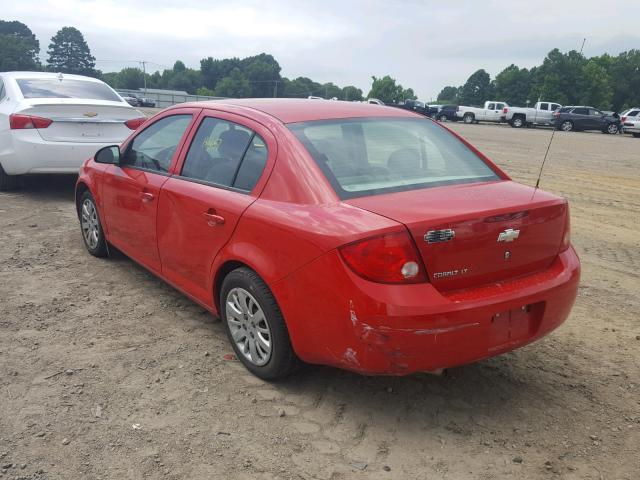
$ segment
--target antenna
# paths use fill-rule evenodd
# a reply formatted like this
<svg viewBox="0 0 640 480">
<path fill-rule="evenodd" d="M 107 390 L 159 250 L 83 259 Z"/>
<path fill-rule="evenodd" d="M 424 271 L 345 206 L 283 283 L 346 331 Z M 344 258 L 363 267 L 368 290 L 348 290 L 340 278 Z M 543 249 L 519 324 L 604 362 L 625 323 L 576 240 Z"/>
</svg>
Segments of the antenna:
<svg viewBox="0 0 640 480">
<path fill-rule="evenodd" d="M 555 135 L 556 129 L 554 126 L 546 152 L 544 158 L 541 165 L 533 193 L 531 199 L 532 201 L 535 194 L 539 186 L 544 166 L 546 162 L 550 149 L 552 143 Z"/>
</svg>

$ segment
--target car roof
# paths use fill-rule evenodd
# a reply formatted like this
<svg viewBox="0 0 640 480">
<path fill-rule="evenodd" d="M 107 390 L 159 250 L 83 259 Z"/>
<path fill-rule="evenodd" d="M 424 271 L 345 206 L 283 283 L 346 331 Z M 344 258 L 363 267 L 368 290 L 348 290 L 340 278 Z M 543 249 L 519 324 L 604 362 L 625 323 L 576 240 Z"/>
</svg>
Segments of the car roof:
<svg viewBox="0 0 640 480">
<path fill-rule="evenodd" d="M 292 123 L 319 120 L 362 117 L 404 117 L 425 118 L 408 110 L 372 104 L 356 102 L 306 99 L 274 98 L 252 98 L 250 99 L 227 99 L 181 104 L 169 108 L 178 108 L 192 106 L 225 110 L 249 114 L 253 111 L 261 112 L 277 119 L 283 123 Z"/>
<path fill-rule="evenodd" d="M 37 78 L 50 79 L 58 79 L 60 74 L 61 73 L 47 72 L 19 71 L 13 71 L 11 72 L 4 72 L 0 73 L 1 76 L 6 79 L 33 79 Z M 66 74 L 62 74 L 63 79 L 70 79 L 83 80 L 103 83 L 101 80 L 94 78 L 80 75 Z"/>
</svg>

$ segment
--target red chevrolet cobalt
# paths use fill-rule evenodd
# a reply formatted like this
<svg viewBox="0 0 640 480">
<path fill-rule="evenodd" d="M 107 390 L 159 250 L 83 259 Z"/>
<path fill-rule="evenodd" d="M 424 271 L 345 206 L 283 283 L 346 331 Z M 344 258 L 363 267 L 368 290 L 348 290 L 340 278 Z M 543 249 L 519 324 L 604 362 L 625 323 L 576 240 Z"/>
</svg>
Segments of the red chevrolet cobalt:
<svg viewBox="0 0 640 480">
<path fill-rule="evenodd" d="M 251 372 L 265 380 L 286 376 L 301 361 L 335 366 L 366 374 L 402 375 L 465 364 L 513 350 L 547 334 L 567 319 L 576 295 L 581 266 L 569 239 L 569 212 L 566 199 L 516 183 L 471 145 L 439 124 L 404 109 L 348 102 L 282 99 L 251 99 L 177 105 L 150 118 L 123 145 L 103 148 L 82 167 L 75 194 L 85 247 L 95 256 L 107 256 L 111 244 L 214 314 L 220 315 L 236 355 Z"/>
</svg>

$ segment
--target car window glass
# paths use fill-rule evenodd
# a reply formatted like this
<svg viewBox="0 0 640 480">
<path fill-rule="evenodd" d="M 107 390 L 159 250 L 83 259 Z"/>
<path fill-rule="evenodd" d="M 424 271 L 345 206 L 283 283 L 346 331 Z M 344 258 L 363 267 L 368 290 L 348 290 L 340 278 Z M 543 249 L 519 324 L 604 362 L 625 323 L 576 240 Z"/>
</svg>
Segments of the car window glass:
<svg viewBox="0 0 640 480">
<path fill-rule="evenodd" d="M 59 80 L 58 78 L 34 79 L 25 78 L 16 80 L 22 94 L 25 99 L 34 98 L 72 98 L 83 99 L 104 100 L 117 102 L 121 102 L 120 98 L 112 89 L 102 82 L 86 80 L 66 79 Z"/>
<path fill-rule="evenodd" d="M 545 110 L 545 111 L 549 109 L 549 104 L 547 103 L 541 103 L 540 106 L 540 110 Z"/>
<path fill-rule="evenodd" d="M 232 186 L 239 165 L 248 147 L 253 135 L 253 131 L 234 123 L 211 117 L 206 117 L 202 122 L 192 142 L 185 160 L 181 176 L 225 186 Z"/>
<path fill-rule="evenodd" d="M 556 104 L 552 104 L 550 110 L 554 111 L 560 108 L 560 105 Z"/>
<path fill-rule="evenodd" d="M 589 114 L 595 116 L 601 116 L 604 114 L 601 111 L 593 109 L 589 109 Z"/>
<path fill-rule="evenodd" d="M 504 104 L 500 103 L 496 104 L 496 109 L 499 110 L 503 109 L 504 108 Z"/>
<path fill-rule="evenodd" d="M 0 80 L 0 101 L 4 99 L 5 95 L 5 91 L 4 84 L 1 78 Z"/>
<path fill-rule="evenodd" d="M 582 115 L 588 115 L 588 110 L 585 108 L 575 108 L 572 113 Z"/>
<path fill-rule="evenodd" d="M 640 112 L 640 110 L 633 110 L 635 111 L 631 111 L 627 116 L 638 116 L 638 115 Z"/>
<path fill-rule="evenodd" d="M 487 109 L 489 110 L 493 110 L 495 109 L 495 105 L 494 103 L 490 103 L 489 105 L 488 103 Z"/>
<path fill-rule="evenodd" d="M 265 167 L 268 155 L 266 144 L 258 135 L 254 135 L 250 145 L 246 152 L 236 176 L 233 186 L 236 188 L 247 191 L 251 191 L 258 181 Z"/>
<path fill-rule="evenodd" d="M 175 115 L 166 117 L 155 122 L 141 132 L 134 138 L 121 161 L 121 165 L 129 166 L 161 172 L 168 172 L 173 156 L 182 137 L 191 120 L 192 115 Z"/>
</svg>

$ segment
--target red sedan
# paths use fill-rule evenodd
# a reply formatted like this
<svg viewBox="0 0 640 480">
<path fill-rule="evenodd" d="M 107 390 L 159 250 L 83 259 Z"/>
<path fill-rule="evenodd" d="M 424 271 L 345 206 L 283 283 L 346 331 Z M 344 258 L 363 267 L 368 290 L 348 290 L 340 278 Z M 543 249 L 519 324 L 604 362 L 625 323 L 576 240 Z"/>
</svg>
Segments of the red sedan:
<svg viewBox="0 0 640 480">
<path fill-rule="evenodd" d="M 253 99 L 186 104 L 166 109 L 142 125 L 123 145 L 104 148 L 82 166 L 75 195 L 85 247 L 95 256 L 107 256 L 111 244 L 223 320 L 234 352 L 249 370 L 263 379 L 283 378 L 302 361 L 335 366 L 366 374 L 404 375 L 419 371 L 434 371 L 491 357 L 535 341 L 561 324 L 568 317 L 578 289 L 580 264 L 569 238 L 569 210 L 565 199 L 516 183 L 466 141 L 436 122 L 402 109 L 348 102 L 283 99 Z"/>
</svg>

